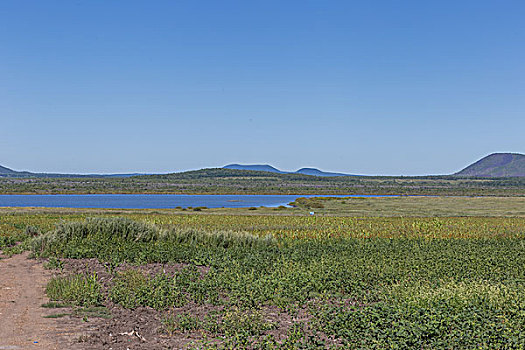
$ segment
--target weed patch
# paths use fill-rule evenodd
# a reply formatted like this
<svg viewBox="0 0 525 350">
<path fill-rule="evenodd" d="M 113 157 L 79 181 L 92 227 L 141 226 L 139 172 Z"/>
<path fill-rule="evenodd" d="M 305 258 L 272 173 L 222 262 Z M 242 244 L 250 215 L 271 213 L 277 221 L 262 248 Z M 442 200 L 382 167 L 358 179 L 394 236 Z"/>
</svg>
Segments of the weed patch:
<svg viewBox="0 0 525 350">
<path fill-rule="evenodd" d="M 50 280 L 46 287 L 46 292 L 49 298 L 56 301 L 62 301 L 71 303 L 75 305 L 83 306 L 98 305 L 102 302 L 101 286 L 98 281 L 96 274 L 91 275 L 77 274 L 63 277 L 55 277 Z"/>
</svg>

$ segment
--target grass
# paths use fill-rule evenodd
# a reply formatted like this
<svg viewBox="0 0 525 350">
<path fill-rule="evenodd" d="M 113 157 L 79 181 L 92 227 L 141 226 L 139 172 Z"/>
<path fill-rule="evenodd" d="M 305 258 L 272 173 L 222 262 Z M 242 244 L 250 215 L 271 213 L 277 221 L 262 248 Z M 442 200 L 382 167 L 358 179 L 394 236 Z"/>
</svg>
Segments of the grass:
<svg viewBox="0 0 525 350">
<path fill-rule="evenodd" d="M 129 309 L 145 306 L 164 312 L 194 304 L 210 308 L 219 307 L 221 312 L 203 317 L 190 316 L 166 318 L 161 322 L 167 334 L 200 330 L 212 337 L 235 340 L 234 347 L 246 347 L 276 340 L 269 339 L 270 331 L 279 325 L 265 321 L 264 307 L 276 307 L 292 317 L 299 312 L 308 314 L 306 323 L 294 322 L 295 330 L 285 339 L 300 339 L 305 347 L 328 346 L 331 342 L 320 344 L 316 334 L 321 334 L 349 348 L 470 348 L 513 348 L 525 345 L 523 333 L 525 299 L 524 220 L 520 218 L 412 218 L 368 218 L 364 226 L 342 218 L 288 217 L 274 217 L 293 234 L 275 234 L 275 243 L 245 246 L 243 234 L 230 237 L 240 243 L 216 244 L 214 239 L 197 241 L 163 234 L 170 226 L 161 222 L 140 225 L 127 219 L 90 219 L 83 222 L 59 224 L 58 231 L 79 233 L 60 236 L 57 245 L 48 245 L 37 252 L 68 258 L 93 258 L 114 263 L 185 263 L 186 267 L 171 274 L 148 275 L 134 269 L 116 271 L 109 287 L 101 291 L 95 274 L 60 277 L 51 281 L 47 291 L 51 298 L 81 305 L 96 304 L 105 299 Z M 269 217 L 236 217 L 228 220 L 250 219 L 253 224 Z M 148 234 L 130 233 L 129 227 L 143 227 Z M 338 235 L 323 234 L 345 222 Z M 208 230 L 205 237 L 221 236 L 221 231 Z M 207 219 L 201 216 L 190 216 L 187 223 Z M 101 226 L 114 228 L 111 232 L 99 231 Z M 358 227 L 370 229 L 370 233 L 355 231 Z M 207 268 L 204 274 L 200 269 L 201 265 Z M 470 237 L 466 234 L 476 226 Z"/>
<path fill-rule="evenodd" d="M 76 274 L 74 275 L 53 277 L 48 283 L 46 287 L 46 293 L 51 300 L 56 301 L 62 301 L 70 303 L 74 305 L 83 306 L 95 306 L 100 304 L 102 300 L 102 296 L 100 292 L 101 288 L 96 274 L 90 275 Z"/>
<path fill-rule="evenodd" d="M 57 318 L 61 318 L 66 316 L 70 316 L 73 314 L 69 313 L 56 313 L 58 314 L 54 314 L 43 316 L 45 318 L 53 318 L 51 319 Z"/>
<path fill-rule="evenodd" d="M 46 269 L 57 269 L 62 270 L 64 265 L 64 263 L 59 259 L 55 257 L 50 257 L 47 263 L 44 263 L 43 267 Z"/>
<path fill-rule="evenodd" d="M 94 258 L 113 267 L 106 272 L 111 276 L 102 283 L 92 271 L 70 276 L 66 270 L 48 284 L 48 295 L 56 302 L 76 305 L 84 308 L 112 303 L 124 308 L 150 307 L 158 313 L 158 327 L 165 334 L 178 339 L 191 332 L 195 348 L 325 348 L 339 346 L 350 349 L 367 348 L 446 349 L 450 348 L 517 349 L 525 347 L 525 242 L 525 218 L 520 215 L 521 203 L 518 198 L 487 198 L 476 207 L 477 198 L 457 198 L 438 200 L 434 198 L 390 198 L 383 200 L 346 198 L 342 199 L 316 199 L 316 216 L 308 216 L 308 201 L 301 203 L 301 207 L 276 211 L 276 215 L 259 215 L 263 210 L 230 211 L 230 216 L 209 210 L 185 215 L 172 211 L 75 211 L 57 213 L 43 210 L 1 216 L 0 223 L 16 234 L 30 224 L 45 233 L 32 239 L 35 254 L 50 257 L 53 266 L 59 267 L 64 258 Z M 151 264 L 178 264 L 179 268 L 172 272 L 146 273 L 135 265 Z M 466 216 L 462 217 L 439 216 L 449 213 L 464 214 L 469 211 L 495 213 L 493 217 Z M 334 216 L 339 212 L 349 216 L 357 206 L 374 217 Z M 419 217 L 430 212 L 435 214 L 431 217 Z M 86 319 L 97 312 L 83 314 Z M 198 314 L 192 312 L 193 308 L 201 310 Z"/>
<path fill-rule="evenodd" d="M 32 239 L 31 244 L 33 252 L 46 257 L 52 252 L 67 249 L 71 242 L 81 242 L 86 239 L 94 239 L 102 241 L 117 241 L 149 243 L 147 242 L 168 242 L 196 246 L 201 246 L 251 248 L 258 246 L 269 246 L 275 244 L 275 238 L 269 234 L 263 237 L 246 232 L 230 231 L 208 231 L 197 228 L 182 228 L 175 226 L 167 228 L 162 228 L 153 224 L 134 221 L 127 218 L 87 218 L 83 221 L 73 222 L 60 222 L 55 229 Z M 45 267 L 61 267 L 60 261 L 52 255 Z"/>
<path fill-rule="evenodd" d="M 108 319 L 112 317 L 111 314 L 107 308 L 102 306 L 97 307 L 79 307 L 73 308 L 71 312 L 66 312 L 47 315 L 42 317 L 47 318 L 61 318 L 67 316 L 78 317 L 82 317 L 84 321 L 87 321 L 89 317 L 95 318 L 99 318 Z M 42 305 L 42 307 L 49 308 L 68 308 L 73 305 L 62 304 L 58 303 L 48 303 Z"/>
<path fill-rule="evenodd" d="M 65 308 L 70 307 L 73 305 L 71 304 L 64 303 L 58 302 L 52 302 L 45 303 L 41 305 L 41 307 L 46 308 Z"/>
<path fill-rule="evenodd" d="M 386 198 L 374 197 L 318 198 L 300 198 L 294 203 L 300 208 L 313 210 L 319 215 L 349 216 L 386 217 L 444 217 L 461 216 L 484 217 L 525 217 L 525 197 L 412 197 L 403 196 Z"/>
<path fill-rule="evenodd" d="M 235 307 L 222 313 L 213 313 L 203 318 L 198 316 L 195 316 L 190 313 L 182 314 L 171 314 L 165 317 L 161 320 L 163 332 L 172 336 L 177 333 L 201 331 L 214 335 L 223 335 L 227 337 L 237 336 L 245 339 L 263 334 L 266 331 L 274 329 L 275 325 L 265 320 L 263 315 L 260 311 L 254 310 L 243 310 Z"/>
</svg>

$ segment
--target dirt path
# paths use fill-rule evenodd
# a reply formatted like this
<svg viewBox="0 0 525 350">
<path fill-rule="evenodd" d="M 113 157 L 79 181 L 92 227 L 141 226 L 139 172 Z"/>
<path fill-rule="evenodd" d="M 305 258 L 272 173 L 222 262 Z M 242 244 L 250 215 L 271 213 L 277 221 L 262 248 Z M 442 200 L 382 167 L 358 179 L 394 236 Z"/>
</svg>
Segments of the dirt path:
<svg viewBox="0 0 525 350">
<path fill-rule="evenodd" d="M 43 268 L 40 262 L 27 258 L 28 252 L 5 259 L 0 259 L 0 349 L 68 349 L 66 338 L 70 333 L 60 328 L 56 320 L 42 317 L 53 313 L 49 310 L 40 306 L 48 301 L 45 295 L 45 287 L 47 280 L 51 277 L 51 273 Z"/>
</svg>

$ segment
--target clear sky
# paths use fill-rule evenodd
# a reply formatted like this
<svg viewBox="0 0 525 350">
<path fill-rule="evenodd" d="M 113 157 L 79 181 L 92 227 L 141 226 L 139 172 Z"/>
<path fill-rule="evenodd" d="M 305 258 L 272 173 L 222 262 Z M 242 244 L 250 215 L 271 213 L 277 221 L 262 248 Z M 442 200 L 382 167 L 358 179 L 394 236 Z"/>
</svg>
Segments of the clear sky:
<svg viewBox="0 0 525 350">
<path fill-rule="evenodd" d="M 18 170 L 77 173 L 166 172 L 221 166 L 231 163 L 268 163 L 286 171 L 311 166 L 324 170 L 361 174 L 404 175 L 442 174 L 454 172 L 491 152 L 525 152 L 525 0 L 381 1 L 285 1 L 229 1 L 33 0 L 1 0 L 0 5 L 0 164 Z"/>
</svg>

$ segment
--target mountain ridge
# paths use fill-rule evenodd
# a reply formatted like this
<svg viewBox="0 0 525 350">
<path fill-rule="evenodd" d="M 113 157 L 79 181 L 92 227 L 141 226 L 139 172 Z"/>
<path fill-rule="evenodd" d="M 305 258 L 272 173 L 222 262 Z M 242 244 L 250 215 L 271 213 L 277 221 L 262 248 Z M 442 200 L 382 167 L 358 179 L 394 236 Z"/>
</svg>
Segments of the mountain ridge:
<svg viewBox="0 0 525 350">
<path fill-rule="evenodd" d="M 525 155 L 518 153 L 493 153 L 473 163 L 461 170 L 453 174 L 447 175 L 424 175 L 427 176 L 477 177 L 525 177 Z M 339 177 L 343 176 L 352 177 L 358 177 L 363 175 L 355 175 L 340 173 L 322 171 L 316 168 L 305 167 L 293 172 L 282 171 L 268 164 L 250 164 L 246 165 L 238 164 L 229 164 L 220 169 L 224 169 L 263 172 L 287 175 L 305 175 L 323 177 Z M 25 171 L 16 171 L 0 165 L 0 177 L 46 177 L 55 178 L 59 177 L 66 178 L 119 178 L 152 175 L 165 175 L 163 174 L 146 174 L 140 173 L 118 174 L 68 174 L 46 173 L 36 173 Z M 200 170 L 207 170 L 205 168 Z"/>
<path fill-rule="evenodd" d="M 266 164 L 254 164 L 250 165 L 234 164 L 230 164 L 223 167 L 225 169 L 241 170 L 262 171 L 277 173 L 286 173 L 270 165 Z"/>
<path fill-rule="evenodd" d="M 289 172 L 280 170 L 268 164 L 249 164 L 245 165 L 239 164 L 230 164 L 223 167 L 223 169 L 245 170 L 256 171 L 265 171 L 274 173 L 287 174 L 298 174 L 316 176 L 324 176 L 328 177 L 337 176 L 357 176 L 359 175 L 354 175 L 339 173 L 322 171 L 316 168 L 302 168 L 294 172 Z"/>
<path fill-rule="evenodd" d="M 16 173 L 15 171 L 6 167 L 4 167 L 0 165 L 0 174 L 11 174 Z"/>
<path fill-rule="evenodd" d="M 59 177 L 65 177 L 80 178 L 87 177 L 85 178 L 94 177 L 109 177 L 107 178 L 116 177 L 130 177 L 134 176 L 147 175 L 142 173 L 117 174 L 72 174 L 50 173 L 36 173 L 25 171 L 16 171 L 6 167 L 0 165 L 0 176 L 19 177 L 50 177 L 54 178 Z"/>
</svg>

